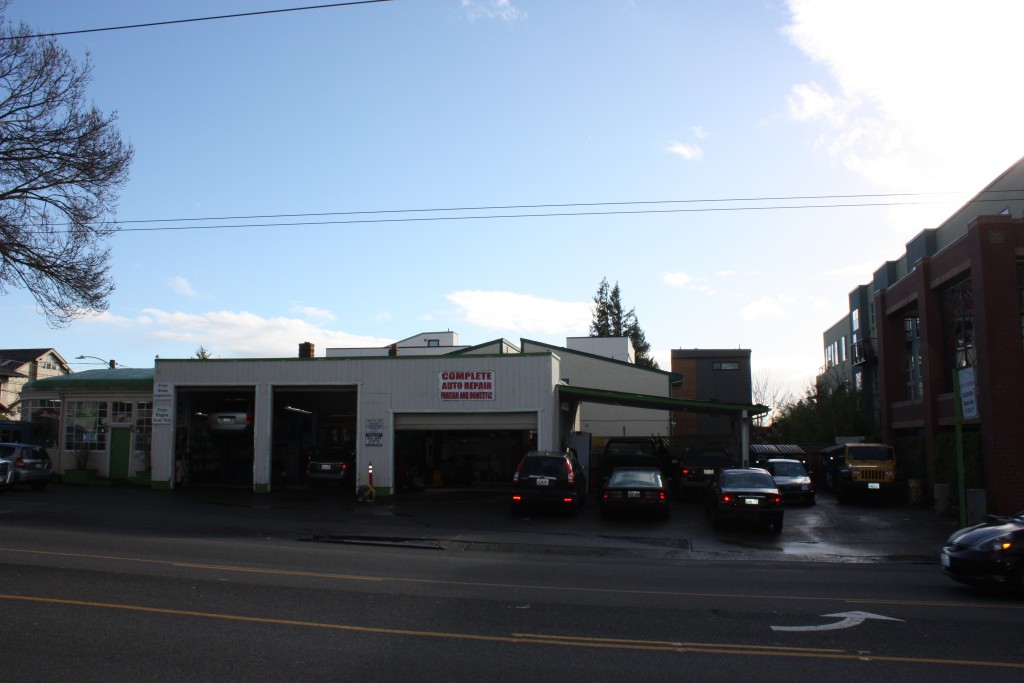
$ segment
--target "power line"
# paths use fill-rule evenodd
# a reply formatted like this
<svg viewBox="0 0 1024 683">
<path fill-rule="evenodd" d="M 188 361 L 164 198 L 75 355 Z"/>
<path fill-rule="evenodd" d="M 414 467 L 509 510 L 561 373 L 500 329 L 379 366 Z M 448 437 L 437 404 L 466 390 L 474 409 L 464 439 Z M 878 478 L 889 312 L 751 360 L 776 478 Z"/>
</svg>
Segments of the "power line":
<svg viewBox="0 0 1024 683">
<path fill-rule="evenodd" d="M 40 38 L 133 29 L 228 19 L 303 11 L 335 8 L 389 2 L 393 0 L 351 0 L 346 2 L 309 6 L 268 10 L 213 16 L 174 20 L 108 27 L 35 34 L 24 36 L 9 36 L 0 38 L 0 40 L 10 40 L 26 38 Z"/>
<path fill-rule="evenodd" d="M 942 200 L 910 201 L 905 199 L 964 194 L 949 192 L 909 193 L 777 196 L 606 202 L 525 204 L 367 210 L 339 212 L 318 212 L 181 218 L 143 219 L 110 221 L 115 226 L 178 223 L 193 223 L 205 221 L 245 221 L 300 218 L 352 217 L 363 216 L 367 218 L 348 218 L 336 220 L 215 224 L 211 225 L 184 225 L 116 228 L 116 232 L 143 232 L 229 229 L 234 228 L 306 227 L 313 226 L 506 219 L 545 218 L 686 213 L 883 207 L 946 203 Z M 654 209 L 573 211 L 536 211 L 542 209 L 563 209 L 617 207 L 646 207 L 650 206 L 795 201 L 846 200 L 850 199 L 891 199 L 895 201 L 787 204 L 766 206 L 723 206 Z M 1024 199 L 1020 190 L 987 190 L 974 198 L 971 202 L 1001 202 Z M 511 211 L 530 211 L 526 213 L 493 213 L 466 215 L 407 216 L 403 214 L 450 214 L 458 212 Z M 1017 196 L 982 198 L 984 194 L 1000 195 L 1013 194 Z"/>
<path fill-rule="evenodd" d="M 526 213 L 478 214 L 462 216 L 389 217 L 394 214 L 447 213 L 470 211 L 495 211 L 573 208 L 639 206 L 739 202 L 792 201 L 846 199 L 875 199 L 921 197 L 960 194 L 947 192 L 943 193 L 902 193 L 731 198 L 579 203 L 535 204 L 372 210 L 362 211 L 232 216 L 117 221 L 118 224 L 188 223 L 204 221 L 228 221 L 291 218 L 312 218 L 336 216 L 371 216 L 375 217 L 334 220 L 261 223 L 239 223 L 204 225 L 187 225 L 121 228 L 118 232 L 144 232 L 198 230 L 216 230 L 236 228 L 307 227 L 314 226 L 478 220 L 630 215 L 741 211 L 792 210 L 918 205 L 943 202 L 921 201 L 893 201 L 815 204 L 793 204 L 766 206 L 710 207 L 595 211 L 534 212 Z M 1003 197 L 991 199 L 977 199 L 973 201 L 1006 201 Z M 1018 192 L 1014 191 L 989 191 L 993 193 Z"/>
</svg>

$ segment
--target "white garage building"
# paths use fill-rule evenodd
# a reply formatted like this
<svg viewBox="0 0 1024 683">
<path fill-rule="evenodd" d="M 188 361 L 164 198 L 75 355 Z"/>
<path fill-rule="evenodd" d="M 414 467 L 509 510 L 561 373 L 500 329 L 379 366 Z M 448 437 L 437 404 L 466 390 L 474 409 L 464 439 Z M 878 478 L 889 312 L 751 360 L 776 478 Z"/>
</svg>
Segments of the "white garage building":
<svg viewBox="0 0 1024 683">
<path fill-rule="evenodd" d="M 586 337 L 563 348 L 523 339 L 518 347 L 504 339 L 472 347 L 459 347 L 454 332 L 421 334 L 383 349 L 329 349 L 326 357 L 315 357 L 311 343 L 301 344 L 299 357 L 266 359 L 156 359 L 153 372 L 149 472 L 153 488 L 171 488 L 184 483 L 242 485 L 261 493 L 304 482 L 308 462 L 318 454 L 333 452 L 353 453 L 357 476 L 368 483 L 372 466 L 373 485 L 381 496 L 405 489 L 414 477 L 430 486 L 508 481 L 521 455 L 532 448 L 557 450 L 577 443 L 583 414 L 606 435 L 668 435 L 671 410 L 712 411 L 736 416 L 746 451 L 748 418 L 758 407 L 670 399 L 672 373 L 634 366 L 626 339 L 610 340 L 603 347 Z M 36 391 L 52 405 L 82 405 L 87 400 L 97 416 L 126 403 L 113 388 L 47 382 Z M 104 477 L 114 474 L 109 453 L 99 451 L 91 461 Z M 80 428 L 63 416 L 61 450 Z"/>
</svg>

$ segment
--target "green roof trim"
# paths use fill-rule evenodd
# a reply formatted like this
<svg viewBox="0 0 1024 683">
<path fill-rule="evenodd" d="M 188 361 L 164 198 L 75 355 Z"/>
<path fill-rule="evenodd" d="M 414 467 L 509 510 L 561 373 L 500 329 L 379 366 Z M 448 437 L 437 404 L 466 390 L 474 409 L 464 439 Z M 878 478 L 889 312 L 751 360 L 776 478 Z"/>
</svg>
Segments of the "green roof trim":
<svg viewBox="0 0 1024 683">
<path fill-rule="evenodd" d="M 630 407 L 712 414 L 737 414 L 745 410 L 751 417 L 769 412 L 771 408 L 758 404 L 734 404 L 710 401 L 703 401 L 603 390 L 564 385 L 559 387 L 559 395 L 572 397 L 585 401 Z"/>
<path fill-rule="evenodd" d="M 82 389 L 123 389 L 152 392 L 155 373 L 153 368 L 143 369 L 119 368 L 114 369 L 90 370 L 36 380 L 26 383 L 24 390 L 44 391 L 49 390 L 62 390 L 66 391 Z"/>
</svg>

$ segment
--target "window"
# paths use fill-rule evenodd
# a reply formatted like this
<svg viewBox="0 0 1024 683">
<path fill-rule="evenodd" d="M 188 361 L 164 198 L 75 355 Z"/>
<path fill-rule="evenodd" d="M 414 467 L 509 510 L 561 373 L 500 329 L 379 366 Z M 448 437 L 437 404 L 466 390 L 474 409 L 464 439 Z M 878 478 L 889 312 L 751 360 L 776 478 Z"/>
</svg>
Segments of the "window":
<svg viewBox="0 0 1024 683">
<path fill-rule="evenodd" d="M 712 363 L 712 369 L 716 371 L 722 370 L 727 371 L 739 370 L 739 362 L 718 361 Z"/>
<path fill-rule="evenodd" d="M 111 423 L 114 425 L 130 425 L 132 420 L 132 403 L 128 402 L 113 402 L 111 408 Z"/>
<path fill-rule="evenodd" d="M 135 423 L 135 450 L 149 453 L 151 449 L 153 402 L 136 402 Z"/>
<path fill-rule="evenodd" d="M 106 446 L 106 428 L 107 402 L 73 401 L 68 404 L 66 409 L 65 450 L 104 450 Z"/>
<path fill-rule="evenodd" d="M 437 339 L 428 339 L 427 342 L 427 347 L 439 347 L 440 345 L 439 340 Z"/>
</svg>

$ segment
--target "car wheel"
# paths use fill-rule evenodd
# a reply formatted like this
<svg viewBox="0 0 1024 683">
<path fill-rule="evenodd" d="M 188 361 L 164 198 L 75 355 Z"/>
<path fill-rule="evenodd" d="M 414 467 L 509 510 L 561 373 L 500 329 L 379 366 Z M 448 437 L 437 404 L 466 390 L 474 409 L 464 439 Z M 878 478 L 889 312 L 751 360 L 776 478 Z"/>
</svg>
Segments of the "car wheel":
<svg viewBox="0 0 1024 683">
<path fill-rule="evenodd" d="M 785 519 L 781 516 L 769 523 L 769 527 L 772 533 L 778 534 L 782 532 L 783 528 L 783 519 Z"/>
</svg>

